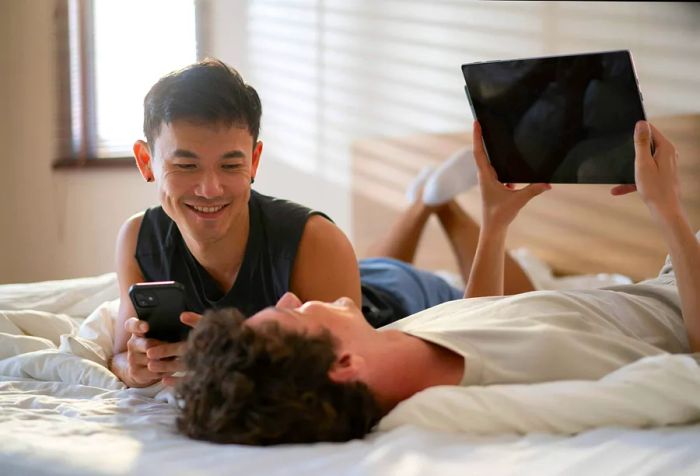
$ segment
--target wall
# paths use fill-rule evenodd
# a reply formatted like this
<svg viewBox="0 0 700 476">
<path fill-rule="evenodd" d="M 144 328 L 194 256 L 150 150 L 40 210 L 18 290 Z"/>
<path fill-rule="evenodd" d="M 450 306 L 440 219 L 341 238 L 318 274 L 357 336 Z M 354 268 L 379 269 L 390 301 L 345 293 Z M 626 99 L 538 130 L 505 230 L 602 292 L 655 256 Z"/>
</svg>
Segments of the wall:
<svg viewBox="0 0 700 476">
<path fill-rule="evenodd" d="M 260 94 L 263 108 L 263 115 L 260 136 L 264 143 L 263 157 L 255 184 L 256 190 L 271 195 L 281 196 L 327 213 L 351 237 L 351 203 L 347 180 L 349 176 L 348 159 L 333 165 L 334 174 L 323 173 L 327 171 L 302 166 L 305 162 L 327 160 L 327 151 L 320 152 L 320 146 L 311 154 L 304 150 L 302 159 L 292 145 L 295 138 L 280 138 L 274 123 L 279 116 L 277 98 L 280 94 L 293 102 L 295 98 L 286 94 L 285 78 L 278 76 L 272 80 L 280 87 L 272 92 L 261 83 L 269 78 L 261 75 L 253 56 L 259 56 L 252 41 L 254 37 L 252 30 L 257 20 L 255 12 L 259 5 L 270 2 L 243 1 L 202 0 L 198 6 L 201 25 L 199 36 L 200 46 L 200 56 L 212 56 L 220 58 L 237 69 L 249 83 L 253 84 Z M 293 121 L 298 124 L 311 124 L 304 117 L 300 117 L 297 110 Z M 302 9 L 313 11 L 313 3 L 305 0 L 300 3 Z M 297 135 L 307 142 L 317 140 L 306 132 Z M 271 56 L 270 61 L 283 63 L 283 57 Z M 271 5 L 275 8 L 280 7 L 279 3 Z M 290 160 L 290 156 L 301 160 Z M 295 134 L 294 128 L 287 128 Z"/>
<path fill-rule="evenodd" d="M 628 49 L 633 53 L 649 117 L 670 114 L 700 111 L 700 62 L 693 60 L 700 57 L 700 5 L 688 3 L 604 2 L 501 2 L 392 0 L 374 1 L 325 0 L 321 1 L 291 0 L 284 2 L 260 0 L 251 3 L 248 13 L 248 74 L 264 99 L 265 133 L 268 154 L 309 173 L 346 186 L 352 145 L 369 138 L 384 137 L 399 138 L 423 133 L 467 132 L 473 119 L 463 88 L 465 83 L 459 67 L 464 63 L 533 56 Z M 417 174 L 423 162 L 376 154 L 376 161 L 361 174 L 386 190 L 399 207 L 403 205 L 404 184 Z M 431 152 L 432 146 L 416 143 L 416 148 Z M 416 150 L 405 150 L 406 157 Z"/>
<path fill-rule="evenodd" d="M 1 219 L 0 282 L 22 282 L 83 276 L 107 272 L 113 269 L 114 238 L 122 220 L 153 202 L 153 191 L 142 182 L 136 169 L 114 170 L 53 170 L 55 99 L 54 79 L 55 73 L 52 40 L 53 3 L 49 1 L 2 0 L 0 4 L 1 31 L 0 46 L 2 70 L 0 88 L 3 115 L 0 119 L 3 156 L 0 160 Z"/>
<path fill-rule="evenodd" d="M 453 131 L 466 128 L 469 116 L 458 75 L 450 74 L 456 64 L 474 59 L 626 47 L 633 49 L 649 115 L 700 111 L 700 79 L 699 7 L 691 4 L 548 2 L 434 2 L 429 10 L 420 10 L 427 2 L 411 1 L 356 2 L 296 0 L 286 2 L 199 0 L 209 21 L 200 30 L 203 54 L 217 56 L 238 67 L 249 81 L 260 88 L 264 106 L 263 127 L 266 150 L 257 189 L 297 200 L 326 211 L 350 234 L 349 145 L 370 133 L 378 136 L 427 131 Z M 45 0 L 0 0 L 0 146 L 0 283 L 17 282 L 85 276 L 112 271 L 114 237 L 124 218 L 154 203 L 154 189 L 142 182 L 135 169 L 53 171 L 52 167 L 55 107 L 52 38 L 53 1 Z M 371 82 L 357 83 L 342 102 L 330 95 L 338 75 L 328 67 L 344 55 L 342 34 L 317 62 L 325 70 L 326 100 L 314 125 L 332 127 L 315 133 L 313 167 L 306 166 L 281 139 L 289 129 L 289 100 L 283 100 L 285 81 L 269 82 L 265 61 L 282 59 L 260 50 L 264 25 L 259 12 L 291 5 L 300 12 L 309 7 L 329 6 L 331 15 L 347 14 L 351 22 L 343 25 L 343 32 L 359 33 L 361 48 L 352 60 Z M 371 56 L 407 52 L 395 42 L 397 32 L 413 35 L 413 46 L 428 78 L 446 78 L 436 95 L 418 83 L 411 92 L 401 88 L 391 75 L 398 70 L 390 62 L 370 61 Z M 440 38 L 452 35 L 464 44 L 464 50 L 448 50 L 441 55 L 429 46 L 421 48 L 421 39 Z M 445 30 L 433 15 L 448 16 L 453 25 Z M 389 19 L 388 29 L 376 29 L 376 17 Z M 362 92 L 373 93 L 371 102 L 363 101 Z M 327 24 L 333 18 L 328 13 L 320 18 Z"/>
</svg>

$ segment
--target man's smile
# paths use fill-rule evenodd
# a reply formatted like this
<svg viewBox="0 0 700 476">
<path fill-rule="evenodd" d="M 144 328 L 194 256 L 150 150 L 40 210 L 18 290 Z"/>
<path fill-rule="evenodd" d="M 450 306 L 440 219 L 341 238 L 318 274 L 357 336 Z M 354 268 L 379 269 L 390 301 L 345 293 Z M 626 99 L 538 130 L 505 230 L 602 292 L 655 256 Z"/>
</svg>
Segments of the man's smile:
<svg viewBox="0 0 700 476">
<path fill-rule="evenodd" d="M 199 217 L 204 218 L 218 218 L 222 213 L 224 209 L 228 207 L 229 204 L 213 205 L 205 206 L 190 204 L 185 204 L 193 213 Z"/>
</svg>

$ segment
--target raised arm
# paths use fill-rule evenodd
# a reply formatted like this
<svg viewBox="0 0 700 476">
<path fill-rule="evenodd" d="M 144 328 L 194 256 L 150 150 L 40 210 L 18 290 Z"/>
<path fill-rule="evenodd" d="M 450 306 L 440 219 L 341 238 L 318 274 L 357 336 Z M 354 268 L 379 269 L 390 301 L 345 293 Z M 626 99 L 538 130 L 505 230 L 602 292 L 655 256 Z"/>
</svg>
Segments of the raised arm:
<svg viewBox="0 0 700 476">
<path fill-rule="evenodd" d="M 464 297 L 499 296 L 504 294 L 504 269 L 507 229 L 518 213 L 532 198 L 551 188 L 550 184 L 531 184 L 519 190 L 514 189 L 512 184 L 503 184 L 499 182 L 495 171 L 490 164 L 483 144 L 480 125 L 475 120 L 473 128 L 473 137 L 474 157 L 476 162 L 482 201 L 482 221 L 478 243 Z"/>
<path fill-rule="evenodd" d="M 692 229 L 681 204 L 677 168 L 678 155 L 674 146 L 651 124 L 640 121 L 635 129 L 635 176 L 636 188 L 650 212 L 652 218 L 658 226 L 667 245 L 674 269 L 681 302 L 682 313 L 691 348 L 695 352 L 700 352 L 700 244 Z M 635 187 L 621 186 L 613 189 L 612 193 L 617 195 L 632 191 Z M 655 147 L 654 155 L 650 152 L 652 141 Z"/>
</svg>

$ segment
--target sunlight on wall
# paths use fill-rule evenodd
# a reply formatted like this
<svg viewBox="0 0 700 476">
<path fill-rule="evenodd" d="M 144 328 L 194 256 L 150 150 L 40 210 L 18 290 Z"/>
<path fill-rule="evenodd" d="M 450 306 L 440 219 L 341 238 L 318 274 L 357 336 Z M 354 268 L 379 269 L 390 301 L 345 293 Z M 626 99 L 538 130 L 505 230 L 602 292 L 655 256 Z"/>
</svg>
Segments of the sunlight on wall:
<svg viewBox="0 0 700 476">
<path fill-rule="evenodd" d="M 607 50 L 628 49 L 633 53 L 649 116 L 700 111 L 700 63 L 692 59 L 700 57 L 700 10 L 695 5 L 680 3 L 604 2 L 495 2 L 391 0 L 383 1 L 305 0 L 252 0 L 248 13 L 249 81 L 257 87 L 263 101 L 263 136 L 266 142 L 266 153 L 308 173 L 345 186 L 350 180 L 351 147 L 358 141 L 373 137 L 404 136 L 413 134 L 467 131 L 473 119 L 464 92 L 460 65 L 467 62 Z M 393 176 L 414 176 L 419 167 L 401 159 L 377 158 L 377 180 L 391 185 Z M 392 190 L 397 198 L 404 190 Z"/>
</svg>

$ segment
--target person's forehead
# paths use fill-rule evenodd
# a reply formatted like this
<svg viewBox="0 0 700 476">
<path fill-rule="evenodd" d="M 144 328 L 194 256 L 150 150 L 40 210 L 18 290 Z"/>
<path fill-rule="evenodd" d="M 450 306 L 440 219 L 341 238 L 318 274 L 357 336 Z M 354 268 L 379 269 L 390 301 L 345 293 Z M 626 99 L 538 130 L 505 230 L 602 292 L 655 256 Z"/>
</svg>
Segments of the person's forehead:
<svg viewBox="0 0 700 476">
<path fill-rule="evenodd" d="M 234 143 L 244 145 L 246 149 L 253 144 L 253 138 L 248 128 L 245 124 L 229 124 L 221 122 L 201 122 L 185 120 L 179 120 L 169 123 L 163 122 L 160 126 L 159 132 L 155 138 L 156 143 L 165 141 L 169 143 L 180 142 L 211 144 L 212 138 L 216 138 L 216 143 L 223 141 L 230 143 Z"/>
<path fill-rule="evenodd" d="M 215 120 L 211 121 L 205 120 L 200 120 L 196 118 L 182 118 L 167 122 L 163 122 L 161 125 L 161 129 L 166 127 L 170 129 L 205 129 L 220 133 L 229 133 L 227 132 L 243 133 L 252 136 L 247 125 L 240 121 L 235 121 L 231 122 L 222 120 Z"/>
</svg>

